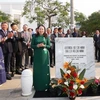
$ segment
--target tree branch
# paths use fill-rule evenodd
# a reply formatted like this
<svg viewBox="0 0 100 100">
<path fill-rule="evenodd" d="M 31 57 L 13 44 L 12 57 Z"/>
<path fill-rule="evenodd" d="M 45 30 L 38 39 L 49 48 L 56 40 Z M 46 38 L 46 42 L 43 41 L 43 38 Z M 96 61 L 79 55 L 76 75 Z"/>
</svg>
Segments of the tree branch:
<svg viewBox="0 0 100 100">
<path fill-rule="evenodd" d="M 58 15 L 55 13 L 50 15 L 48 16 L 50 17 Z"/>
</svg>

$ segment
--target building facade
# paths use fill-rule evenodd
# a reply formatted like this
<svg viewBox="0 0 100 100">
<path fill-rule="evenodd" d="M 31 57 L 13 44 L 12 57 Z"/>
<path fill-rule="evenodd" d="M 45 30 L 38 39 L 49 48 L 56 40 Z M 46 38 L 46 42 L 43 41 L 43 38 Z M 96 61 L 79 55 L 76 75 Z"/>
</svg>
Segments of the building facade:
<svg viewBox="0 0 100 100">
<path fill-rule="evenodd" d="M 3 12 L 11 15 L 11 20 L 13 21 L 15 19 L 19 21 L 20 22 L 19 29 L 20 30 L 22 30 L 23 25 L 26 24 L 31 28 L 33 28 L 34 31 L 37 26 L 37 24 L 38 23 L 34 22 L 30 24 L 28 21 L 29 20 L 24 17 L 22 17 L 23 8 L 25 3 L 26 2 L 0 2 L 0 11 L 2 11 Z"/>
</svg>

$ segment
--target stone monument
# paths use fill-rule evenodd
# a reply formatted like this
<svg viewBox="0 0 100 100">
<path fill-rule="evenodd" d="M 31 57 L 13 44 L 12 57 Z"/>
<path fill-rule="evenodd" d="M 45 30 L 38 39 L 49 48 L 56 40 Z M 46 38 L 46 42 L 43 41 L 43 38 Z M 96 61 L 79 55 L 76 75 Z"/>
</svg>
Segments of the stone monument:
<svg viewBox="0 0 100 100">
<path fill-rule="evenodd" d="M 55 55 L 56 66 L 55 64 L 56 68 L 56 77 L 58 78 L 62 77 L 60 75 L 60 68 L 64 68 L 63 67 L 64 62 L 72 62 L 72 65 L 76 65 L 75 66 L 80 68 L 81 70 L 85 68 L 86 68 L 86 70 L 85 77 L 88 78 L 94 78 L 95 76 L 95 64 L 94 53 L 94 49 L 93 38 L 56 38 L 55 41 L 56 48 L 55 51 L 56 49 L 55 53 L 56 57 Z"/>
</svg>

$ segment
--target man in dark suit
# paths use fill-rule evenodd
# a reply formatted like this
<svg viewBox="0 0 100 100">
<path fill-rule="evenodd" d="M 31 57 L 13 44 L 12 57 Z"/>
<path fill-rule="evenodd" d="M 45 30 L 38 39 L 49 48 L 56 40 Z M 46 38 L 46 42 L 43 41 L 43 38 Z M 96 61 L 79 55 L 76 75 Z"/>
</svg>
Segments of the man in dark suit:
<svg viewBox="0 0 100 100">
<path fill-rule="evenodd" d="M 4 62 L 5 66 L 6 78 L 9 80 L 11 80 L 11 75 L 9 73 L 10 69 L 9 71 L 10 67 L 10 62 L 13 50 L 12 43 L 12 38 L 13 34 L 12 33 L 8 31 L 8 23 L 6 22 L 2 22 L 1 25 L 0 35 L 1 39 L 2 40 L 0 44 L 2 48 L 4 56 Z"/>
<path fill-rule="evenodd" d="M 99 61 L 97 62 L 100 62 L 100 48 L 98 47 L 98 43 L 100 43 L 99 40 L 100 42 L 100 34 L 99 30 L 96 30 L 96 32 L 93 37 L 94 41 L 95 51 L 95 59 Z"/>
<path fill-rule="evenodd" d="M 54 31 L 52 35 L 51 33 L 51 39 L 52 47 L 51 47 L 53 51 L 54 61 L 54 66 L 55 64 L 55 38 L 59 37 L 63 37 L 61 33 L 60 35 L 58 32 L 58 28 L 54 28 Z"/>
<path fill-rule="evenodd" d="M 72 37 L 80 37 L 75 28 L 74 27 L 74 32 L 72 33 Z"/>
<path fill-rule="evenodd" d="M 12 43 L 13 47 L 13 51 L 11 59 L 11 70 L 12 74 L 11 74 L 13 78 L 15 71 L 16 69 L 16 74 L 21 74 L 20 68 L 21 66 L 21 62 L 22 58 L 21 60 L 21 54 L 23 54 L 18 52 L 23 52 L 21 51 L 23 50 L 19 51 L 19 48 L 23 48 L 21 47 L 20 47 L 18 43 L 21 42 L 20 39 L 19 35 L 21 34 L 18 32 L 18 27 L 16 23 L 12 23 L 11 25 L 12 31 L 11 31 L 13 34 L 13 42 Z"/>
<path fill-rule="evenodd" d="M 59 27 L 58 29 L 58 33 L 61 37 L 65 37 L 65 35 L 63 31 L 62 27 Z"/>
<path fill-rule="evenodd" d="M 65 33 L 65 37 L 72 37 L 70 30 L 68 28 L 66 35 Z"/>
</svg>

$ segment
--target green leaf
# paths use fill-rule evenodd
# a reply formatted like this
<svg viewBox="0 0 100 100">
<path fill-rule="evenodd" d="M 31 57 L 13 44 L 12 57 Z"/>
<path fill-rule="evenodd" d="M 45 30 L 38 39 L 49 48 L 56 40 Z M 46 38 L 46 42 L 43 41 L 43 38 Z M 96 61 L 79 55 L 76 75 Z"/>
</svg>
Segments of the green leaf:
<svg viewBox="0 0 100 100">
<path fill-rule="evenodd" d="M 82 80 L 84 77 L 84 75 L 86 71 L 86 69 L 83 69 L 79 76 L 79 80 L 80 78 Z"/>
<path fill-rule="evenodd" d="M 65 74 L 63 70 L 60 68 L 61 75 L 63 78 L 64 73 Z"/>
<path fill-rule="evenodd" d="M 92 80 L 87 80 L 89 81 L 85 83 L 84 86 L 87 87 L 94 82 L 95 79 L 90 79 Z"/>
<path fill-rule="evenodd" d="M 72 62 L 73 61 L 69 62 L 69 65 L 73 64 L 72 63 Z"/>
</svg>

